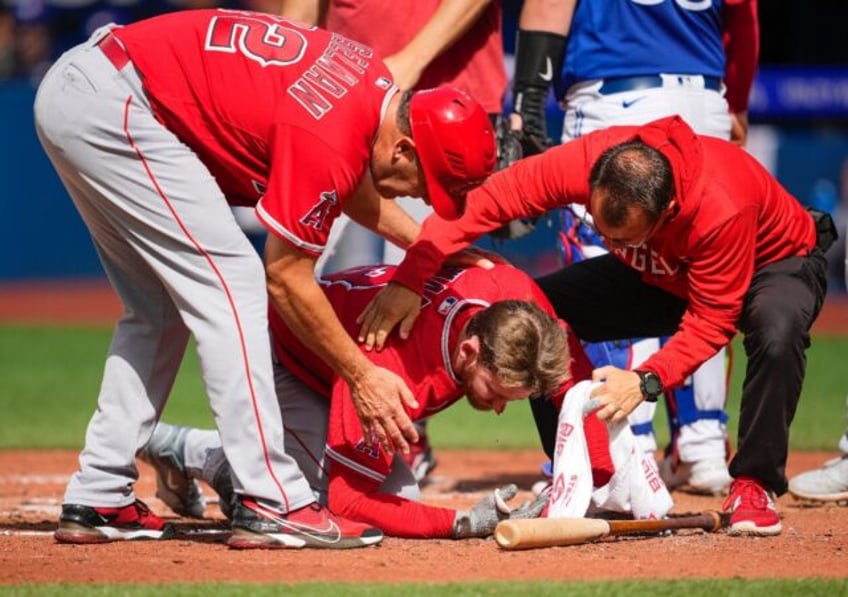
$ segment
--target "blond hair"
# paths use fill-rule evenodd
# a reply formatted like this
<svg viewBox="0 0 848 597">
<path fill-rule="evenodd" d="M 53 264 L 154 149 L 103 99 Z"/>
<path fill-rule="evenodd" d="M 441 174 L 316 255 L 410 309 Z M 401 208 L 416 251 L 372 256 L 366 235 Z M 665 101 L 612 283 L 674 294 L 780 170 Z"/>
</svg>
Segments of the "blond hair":
<svg viewBox="0 0 848 597">
<path fill-rule="evenodd" d="M 544 312 L 534 303 L 516 300 L 507 300 L 494 303 L 471 317 L 467 330 L 467 336 L 477 335 L 480 341 L 480 363 L 492 372 L 499 383 L 506 387 L 527 387 L 533 396 L 550 396 L 569 378 L 570 356 L 565 332 L 556 319 Z"/>
</svg>

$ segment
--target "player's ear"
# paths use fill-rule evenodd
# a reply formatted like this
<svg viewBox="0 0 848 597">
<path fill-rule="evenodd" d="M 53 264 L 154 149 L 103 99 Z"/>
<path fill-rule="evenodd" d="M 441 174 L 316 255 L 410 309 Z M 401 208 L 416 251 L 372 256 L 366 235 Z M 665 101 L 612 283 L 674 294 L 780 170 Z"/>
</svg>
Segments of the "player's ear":
<svg viewBox="0 0 848 597">
<path fill-rule="evenodd" d="M 459 345 L 459 354 L 463 368 L 475 365 L 479 359 L 480 349 L 480 340 L 477 335 L 473 335 L 462 340 Z"/>
<path fill-rule="evenodd" d="M 393 146 L 393 153 L 392 158 L 394 162 L 402 160 L 413 162 L 417 159 L 415 151 L 415 144 L 411 137 L 404 135 L 400 135 L 396 140 Z"/>
</svg>

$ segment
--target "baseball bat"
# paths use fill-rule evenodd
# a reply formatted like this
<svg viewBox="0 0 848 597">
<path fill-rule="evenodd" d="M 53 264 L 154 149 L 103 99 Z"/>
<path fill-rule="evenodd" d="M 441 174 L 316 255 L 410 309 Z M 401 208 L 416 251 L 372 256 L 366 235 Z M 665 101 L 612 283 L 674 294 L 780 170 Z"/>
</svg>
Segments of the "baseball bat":
<svg viewBox="0 0 848 597">
<path fill-rule="evenodd" d="M 496 528 L 494 534 L 497 544 L 503 549 L 514 550 L 582 544 L 608 536 L 643 534 L 654 534 L 679 529 L 702 529 L 708 532 L 714 532 L 727 525 L 725 518 L 718 511 L 708 511 L 699 514 L 654 520 L 611 520 L 580 518 L 547 518 L 506 520 L 499 523 Z"/>
</svg>

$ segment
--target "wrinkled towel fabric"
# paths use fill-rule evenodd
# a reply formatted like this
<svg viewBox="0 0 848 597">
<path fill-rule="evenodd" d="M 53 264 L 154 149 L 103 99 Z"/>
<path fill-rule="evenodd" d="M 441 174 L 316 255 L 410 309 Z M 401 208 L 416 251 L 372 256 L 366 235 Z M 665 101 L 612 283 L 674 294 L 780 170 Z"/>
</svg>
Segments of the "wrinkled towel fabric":
<svg viewBox="0 0 848 597">
<path fill-rule="evenodd" d="M 655 519 L 665 517 L 673 507 L 673 501 L 658 472 L 654 457 L 639 450 L 634 436 L 626 420 L 616 424 L 609 424 L 610 452 L 615 472 L 606 485 L 596 488 L 592 487 L 591 465 L 583 427 L 583 417 L 597 408 L 598 404 L 589 397 L 591 390 L 599 384 L 586 380 L 576 385 L 566 394 L 559 416 L 553 466 L 553 478 L 546 516 L 553 518 L 582 517 L 601 511 L 632 514 L 635 519 Z"/>
</svg>

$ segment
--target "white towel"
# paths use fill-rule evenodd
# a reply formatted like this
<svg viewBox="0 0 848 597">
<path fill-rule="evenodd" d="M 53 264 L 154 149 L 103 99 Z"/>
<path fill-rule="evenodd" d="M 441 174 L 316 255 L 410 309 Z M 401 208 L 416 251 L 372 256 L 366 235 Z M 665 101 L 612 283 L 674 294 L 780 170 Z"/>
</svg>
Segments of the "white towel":
<svg viewBox="0 0 848 597">
<path fill-rule="evenodd" d="M 586 380 L 573 387 L 565 396 L 558 420 L 558 429 L 554 456 L 552 488 L 548 504 L 548 517 L 585 517 L 591 506 L 597 510 L 631 513 L 636 519 L 662 518 L 673 508 L 673 500 L 659 475 L 653 458 L 645 455 L 637 446 L 636 441 L 626 421 L 608 426 L 610 439 L 610 453 L 615 471 L 609 482 L 602 487 L 592 488 L 591 465 L 583 429 L 582 418 L 597 406 L 588 396 L 596 384 Z"/>
</svg>

